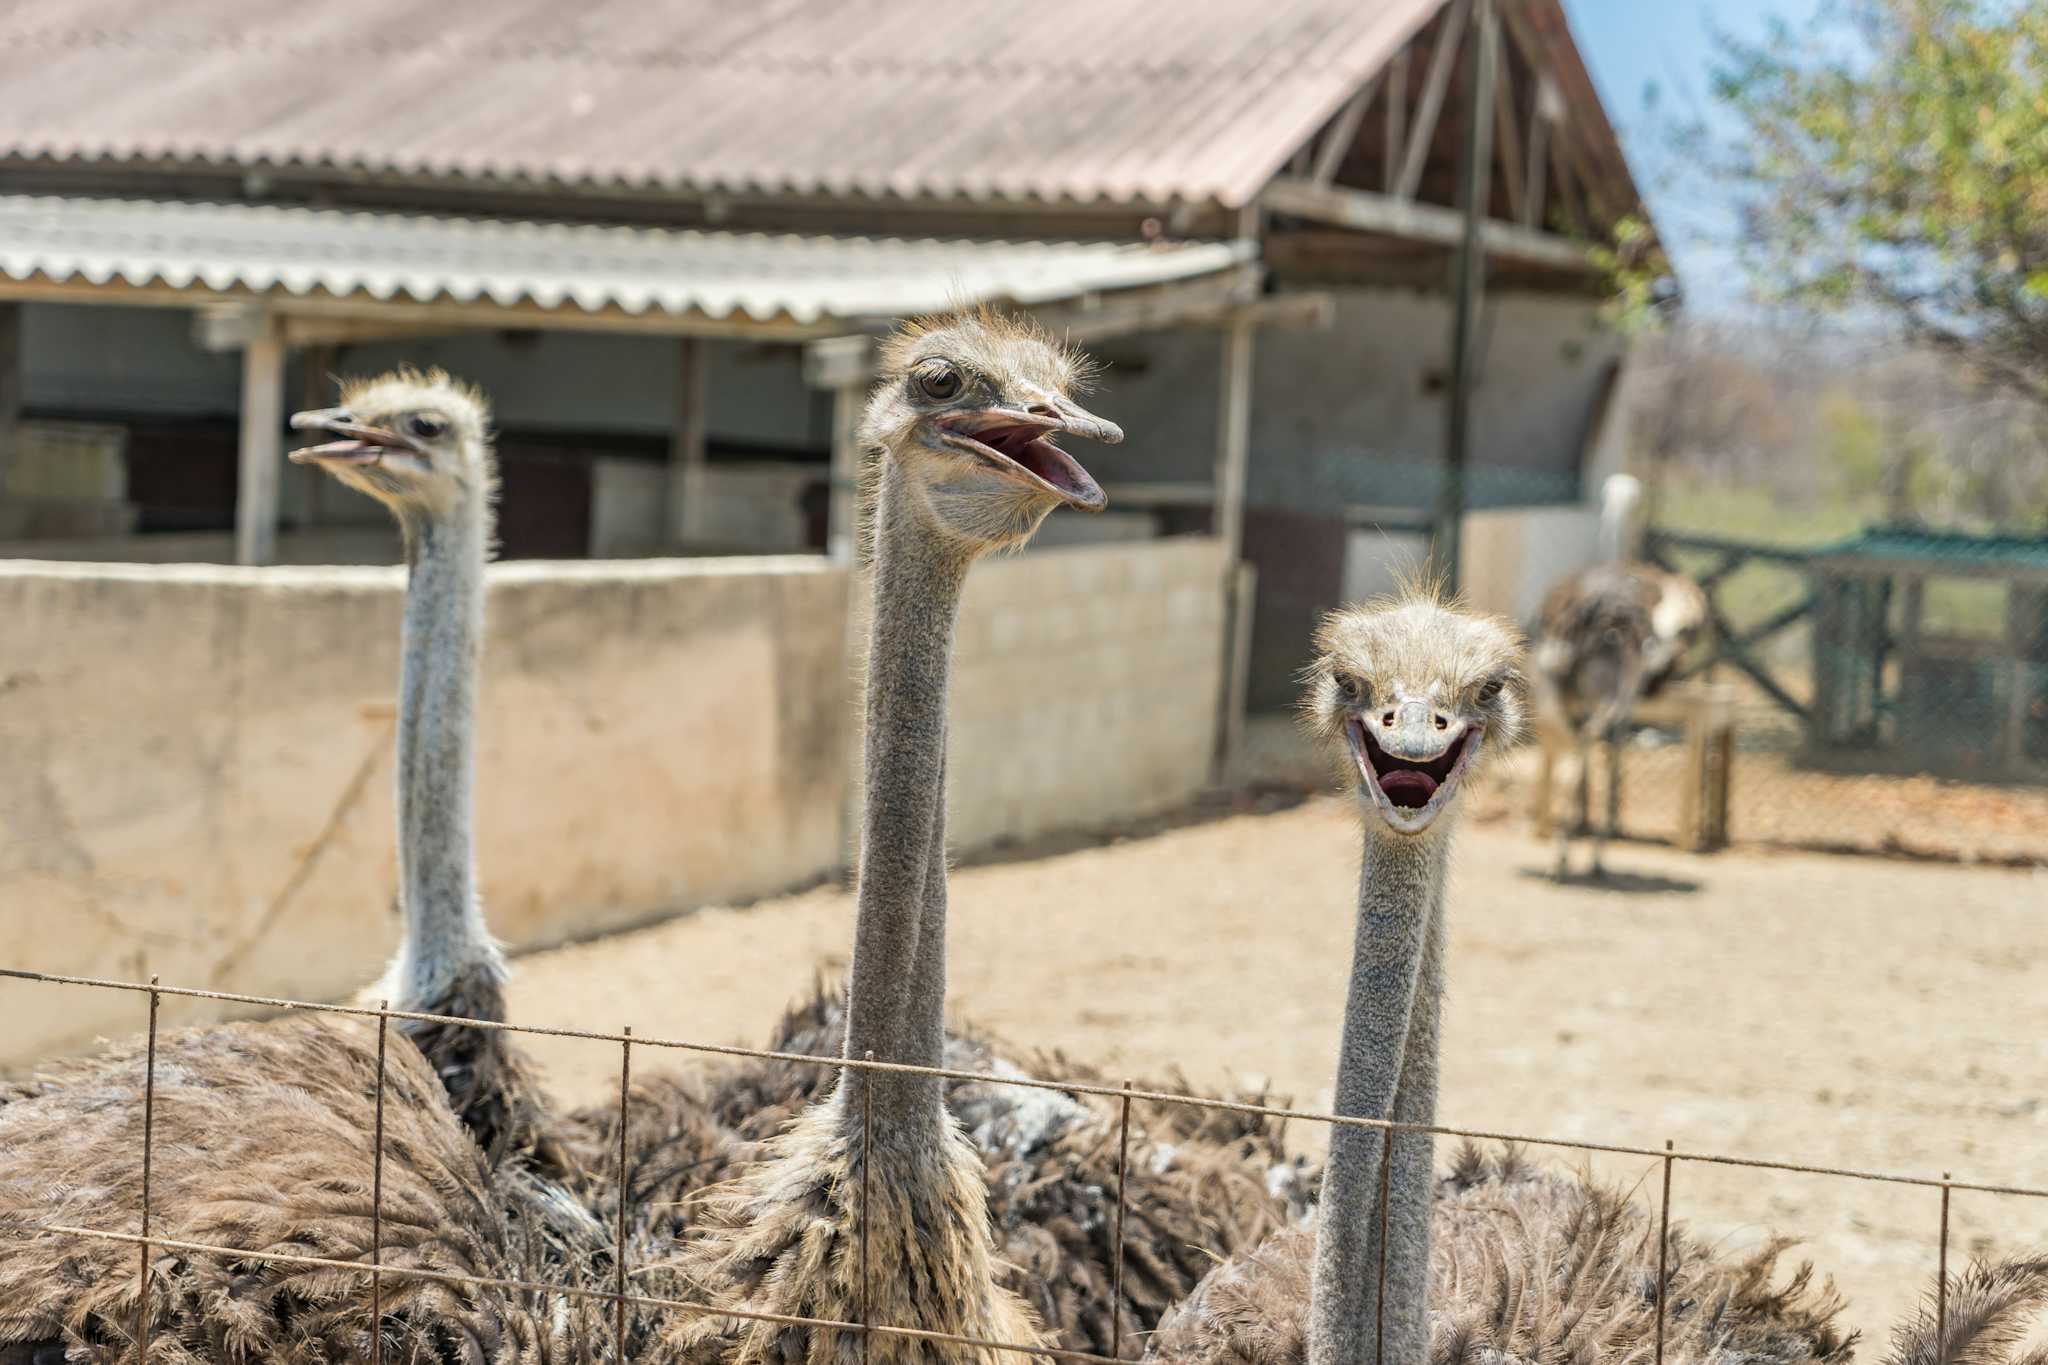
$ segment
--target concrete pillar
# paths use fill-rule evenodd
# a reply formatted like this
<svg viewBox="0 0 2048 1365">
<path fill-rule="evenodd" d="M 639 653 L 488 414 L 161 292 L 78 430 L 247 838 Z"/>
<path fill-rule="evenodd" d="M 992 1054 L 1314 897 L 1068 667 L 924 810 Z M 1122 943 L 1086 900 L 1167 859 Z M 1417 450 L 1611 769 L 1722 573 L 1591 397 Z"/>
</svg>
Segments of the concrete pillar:
<svg viewBox="0 0 2048 1365">
<path fill-rule="evenodd" d="M 701 544 L 712 532 L 706 521 L 706 422 L 705 341 L 695 337 L 679 338 L 676 392 L 669 456 L 669 487 L 666 520 L 667 539 L 673 544 Z"/>
<path fill-rule="evenodd" d="M 839 384 L 834 391 L 827 546 L 828 557 L 835 563 L 853 563 L 858 551 L 860 456 L 857 433 L 867 393 L 864 380 Z"/>
<path fill-rule="evenodd" d="M 268 330 L 248 340 L 243 349 L 243 371 L 236 522 L 237 563 L 266 565 L 275 561 L 280 494 L 280 463 L 283 457 L 284 397 L 284 344 L 274 330 Z"/>
<path fill-rule="evenodd" d="M 1247 476 L 1254 324 L 1243 317 L 1229 323 L 1223 333 L 1218 436 L 1214 483 L 1215 511 L 1212 531 L 1224 545 L 1227 564 L 1234 565 L 1240 557 Z"/>
</svg>

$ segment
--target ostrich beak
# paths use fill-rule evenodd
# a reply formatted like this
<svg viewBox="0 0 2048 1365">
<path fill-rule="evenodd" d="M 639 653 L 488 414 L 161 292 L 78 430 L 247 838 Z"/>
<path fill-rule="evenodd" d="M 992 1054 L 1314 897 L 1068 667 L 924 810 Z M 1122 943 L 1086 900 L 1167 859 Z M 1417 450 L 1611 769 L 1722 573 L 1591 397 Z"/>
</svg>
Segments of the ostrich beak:
<svg viewBox="0 0 2048 1365">
<path fill-rule="evenodd" d="M 367 465 L 379 463 L 388 450 L 416 454 L 421 453 L 416 443 L 397 432 L 357 422 L 348 408 L 336 408 L 296 412 L 289 421 L 290 429 L 321 431 L 343 439 L 290 451 L 289 457 L 293 462 L 335 465 Z"/>
<path fill-rule="evenodd" d="M 1006 475 L 1054 496 L 1067 505 L 1091 512 L 1102 510 L 1108 502 L 1102 488 L 1081 464 L 1046 438 L 1062 431 L 1112 445 L 1123 440 L 1122 428 L 1090 413 L 1062 395 L 1045 394 L 1027 407 L 1002 406 L 951 414 L 940 423 L 940 439 L 947 444 L 980 457 Z"/>
<path fill-rule="evenodd" d="M 1437 729 L 1437 711 L 1423 702 L 1402 698 L 1375 723 L 1369 716 L 1350 716 L 1345 723 L 1345 736 L 1363 785 L 1383 819 L 1400 834 L 1421 834 L 1451 802 L 1471 761 L 1484 739 L 1484 726 L 1463 718 Z"/>
</svg>

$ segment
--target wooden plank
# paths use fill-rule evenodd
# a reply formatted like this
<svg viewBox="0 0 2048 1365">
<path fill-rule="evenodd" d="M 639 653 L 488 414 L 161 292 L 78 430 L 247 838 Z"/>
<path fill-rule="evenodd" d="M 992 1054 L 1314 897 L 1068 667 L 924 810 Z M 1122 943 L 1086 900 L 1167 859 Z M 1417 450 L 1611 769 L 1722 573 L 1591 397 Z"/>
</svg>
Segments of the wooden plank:
<svg viewBox="0 0 2048 1365">
<path fill-rule="evenodd" d="M 1289 178 L 1278 178 L 1265 189 L 1261 202 L 1270 210 L 1308 220 L 1444 246 L 1458 246 L 1463 240 L 1463 214 L 1453 209 L 1340 186 L 1320 186 Z M 1566 238 L 1489 218 L 1480 228 L 1488 256 L 1557 270 L 1589 275 L 1598 273 L 1584 245 Z"/>
<path fill-rule="evenodd" d="M 1412 199 L 1419 185 L 1447 92 L 1449 79 L 1471 15 L 1472 0 L 1456 0 L 1447 14 L 1433 49 L 1414 126 L 1410 132 L 1400 175 L 1392 191 L 1396 199 Z"/>
<path fill-rule="evenodd" d="M 242 387 L 239 438 L 239 467 L 236 506 L 236 551 L 239 564 L 264 565 L 275 561 L 280 495 L 280 466 L 283 456 L 284 344 L 276 334 L 254 338 L 243 350 Z"/>
</svg>

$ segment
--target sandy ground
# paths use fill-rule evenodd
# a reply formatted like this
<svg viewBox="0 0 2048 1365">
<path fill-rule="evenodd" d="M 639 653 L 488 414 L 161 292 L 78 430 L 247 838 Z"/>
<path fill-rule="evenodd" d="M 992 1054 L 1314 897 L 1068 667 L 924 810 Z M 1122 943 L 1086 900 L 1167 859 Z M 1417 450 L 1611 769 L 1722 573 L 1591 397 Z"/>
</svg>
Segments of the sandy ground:
<svg viewBox="0 0 2048 1365">
<path fill-rule="evenodd" d="M 1452 957 L 1441 1118 L 1445 1124 L 1767 1158 L 2048 1187 L 2048 873 L 1800 854 L 1731 853 L 1702 859 L 1642 845 L 1617 849 L 1611 885 L 1555 884 L 1540 875 L 1546 849 L 1502 823 L 1464 833 L 1451 897 Z M 1063 1047 L 1112 1071 L 1155 1075 L 1177 1062 L 1197 1085 L 1265 1080 L 1310 1107 L 1326 1107 L 1349 946 L 1357 835 L 1348 809 L 1320 798 L 1282 813 L 1238 816 L 1048 857 L 967 868 L 954 875 L 951 957 L 955 1011 L 1015 1039 Z M 841 890 L 823 889 L 736 910 L 709 910 L 645 931 L 526 958 L 519 963 L 514 1018 L 710 1041 L 756 1043 L 817 969 L 843 967 L 852 909 Z M 1851 1296 L 1851 1320 L 1878 1337 L 1932 1284 L 1939 1213 L 1937 1191 L 1822 1177 L 1679 1163 L 1673 1192 L 1676 1215 L 1736 1248 L 1784 1231 Z M 1960 1254 L 2048 1246 L 2048 1200 L 1956 1193 L 1951 1246 Z M 617 1049 L 578 1041 L 540 1040 L 551 1081 L 579 1101 L 616 1093 Z M 1594 1171 L 1655 1196 L 1654 1162 L 1601 1157 Z M 1311 1125 L 1296 1125 L 1294 1141 L 1321 1144 Z"/>
</svg>

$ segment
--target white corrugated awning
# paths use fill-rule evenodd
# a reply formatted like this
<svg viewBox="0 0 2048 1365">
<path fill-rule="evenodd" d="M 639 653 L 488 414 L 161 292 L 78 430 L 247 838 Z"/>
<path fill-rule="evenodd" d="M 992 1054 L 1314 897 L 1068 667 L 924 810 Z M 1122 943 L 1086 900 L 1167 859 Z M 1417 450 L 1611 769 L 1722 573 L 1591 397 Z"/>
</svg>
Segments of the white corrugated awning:
<svg viewBox="0 0 2048 1365">
<path fill-rule="evenodd" d="M 0 283 L 135 287 L 182 292 L 410 303 L 491 304 L 511 308 L 810 325 L 892 318 L 987 300 L 1035 304 L 1208 276 L 1251 261 L 1255 248 L 1246 242 L 1138 243 L 987 241 L 753 234 L 469 219 L 288 207 L 0 195 Z"/>
</svg>

